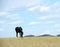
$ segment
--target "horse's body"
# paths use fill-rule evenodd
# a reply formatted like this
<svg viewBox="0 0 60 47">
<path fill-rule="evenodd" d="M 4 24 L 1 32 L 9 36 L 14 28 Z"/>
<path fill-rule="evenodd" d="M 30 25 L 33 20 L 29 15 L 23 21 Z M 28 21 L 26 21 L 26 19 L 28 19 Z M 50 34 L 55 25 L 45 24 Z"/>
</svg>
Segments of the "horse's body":
<svg viewBox="0 0 60 47">
<path fill-rule="evenodd" d="M 16 27 L 15 29 L 16 33 L 16 37 L 18 37 L 18 32 L 21 38 L 22 36 L 23 38 L 23 32 L 21 27 Z"/>
</svg>

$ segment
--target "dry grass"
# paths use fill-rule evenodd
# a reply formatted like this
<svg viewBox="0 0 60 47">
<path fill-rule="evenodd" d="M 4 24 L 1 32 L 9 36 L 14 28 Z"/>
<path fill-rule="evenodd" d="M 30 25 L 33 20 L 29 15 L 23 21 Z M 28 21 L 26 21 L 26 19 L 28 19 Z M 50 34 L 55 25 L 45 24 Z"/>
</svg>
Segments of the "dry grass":
<svg viewBox="0 0 60 47">
<path fill-rule="evenodd" d="M 0 47 L 60 47 L 60 37 L 34 37 L 28 38 L 24 37 L 26 38 L 0 38 Z"/>
</svg>

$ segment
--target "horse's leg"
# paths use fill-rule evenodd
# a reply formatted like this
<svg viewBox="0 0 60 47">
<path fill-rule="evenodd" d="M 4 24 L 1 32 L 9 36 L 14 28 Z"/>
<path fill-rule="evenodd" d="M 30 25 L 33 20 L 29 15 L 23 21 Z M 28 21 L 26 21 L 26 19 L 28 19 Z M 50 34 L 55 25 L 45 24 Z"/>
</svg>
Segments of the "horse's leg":
<svg viewBox="0 0 60 47">
<path fill-rule="evenodd" d="M 18 37 L 18 32 L 16 32 L 16 37 Z"/>
<path fill-rule="evenodd" d="M 19 33 L 20 37 L 22 37 L 22 33 L 21 32 Z"/>
<path fill-rule="evenodd" d="M 23 37 L 23 32 L 21 32 L 21 37 Z"/>
<path fill-rule="evenodd" d="M 20 38 L 21 36 L 21 32 L 19 32 Z"/>
</svg>

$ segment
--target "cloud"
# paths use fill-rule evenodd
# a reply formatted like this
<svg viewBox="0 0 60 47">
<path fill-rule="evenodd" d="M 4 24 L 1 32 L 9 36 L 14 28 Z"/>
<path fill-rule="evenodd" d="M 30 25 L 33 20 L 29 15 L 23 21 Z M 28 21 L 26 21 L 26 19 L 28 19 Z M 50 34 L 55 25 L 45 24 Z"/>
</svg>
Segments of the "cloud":
<svg viewBox="0 0 60 47">
<path fill-rule="evenodd" d="M 4 29 L 0 28 L 0 31 L 4 31 Z"/>
<path fill-rule="evenodd" d="M 51 12 L 55 14 L 58 13 L 59 13 L 60 9 L 60 2 L 56 2 L 50 6 L 51 8 Z"/>
<path fill-rule="evenodd" d="M 4 1 L 1 3 L 5 4 L 1 6 L 4 6 L 3 11 L 10 11 L 14 10 L 19 7 L 21 3 L 18 3 L 21 1 L 12 0 L 14 1 L 10 0 L 6 1 L 2 0 Z"/>
<path fill-rule="evenodd" d="M 5 5 L 1 5 L 5 7 L 3 8 L 4 10 L 5 11 L 10 11 L 20 8 L 21 9 L 23 7 L 29 7 L 33 5 L 39 4 L 40 2 L 40 0 L 26 0 L 28 1 L 24 0 L 9 0 L 4 2 L 4 0 L 1 2 Z"/>
<path fill-rule="evenodd" d="M 30 22 L 29 25 L 33 25 L 40 24 L 40 22 Z"/>
<path fill-rule="evenodd" d="M 2 20 L 1 18 L 0 20 L 0 24 L 4 25 L 13 24 L 17 24 L 21 23 L 21 19 L 22 19 L 20 15 L 18 14 L 8 14 L 4 12 L 4 13 L 0 15 L 4 15 L 3 16 L 2 18 L 5 18 Z M 1 17 L 2 16 L 0 16 L 0 17 Z"/>
<path fill-rule="evenodd" d="M 31 22 L 27 25 L 32 25 L 43 24 L 54 24 L 56 22 L 52 21 L 37 21 L 39 22 L 35 21 L 37 22 Z"/>
<path fill-rule="evenodd" d="M 40 12 L 49 12 L 51 10 L 50 6 L 40 6 Z"/>
<path fill-rule="evenodd" d="M 37 12 L 41 13 L 40 12 L 42 13 L 44 12 L 48 12 L 52 9 L 51 8 L 50 6 L 46 6 L 36 5 L 34 6 L 33 6 L 29 8 L 28 7 L 28 11 L 34 12 L 38 13 Z"/>
<path fill-rule="evenodd" d="M 8 18 L 13 21 L 16 20 L 21 20 L 21 16 L 20 18 L 19 14 L 10 14 L 12 15 L 7 15 L 6 18 Z"/>
<path fill-rule="evenodd" d="M 44 20 L 48 18 L 48 16 L 41 16 L 43 17 L 39 17 L 36 19 L 43 20 Z"/>
<path fill-rule="evenodd" d="M 28 0 L 28 4 L 26 4 L 26 7 L 32 7 L 30 6 L 40 5 L 40 2 L 43 0 Z"/>
<path fill-rule="evenodd" d="M 54 24 L 54 27 L 59 28 L 60 26 L 60 24 Z"/>
<path fill-rule="evenodd" d="M 13 25 L 17 24 L 20 24 L 22 22 L 20 21 L 14 21 L 7 24 L 15 24 Z"/>
<path fill-rule="evenodd" d="M 52 13 L 51 14 L 56 12 L 60 10 L 60 9 L 58 10 L 54 8 L 57 8 L 57 5 L 59 8 L 60 4 L 59 6 L 60 2 L 55 2 L 54 4 L 50 4 L 50 5 L 44 3 L 44 0 L 27 0 L 29 1 L 24 0 L 20 1 L 22 0 L 12 0 L 14 1 L 10 0 L 4 2 L 4 0 L 3 0 L 3 4 L 5 4 L 1 6 L 4 6 L 4 9 L 2 10 L 7 11 L 12 11 L 17 9 L 22 10 L 27 10 L 33 12 L 35 13 L 33 14 L 37 14 L 43 12 L 41 13 L 46 12 Z M 56 10 L 56 11 L 55 12 L 55 10 Z"/>
<path fill-rule="evenodd" d="M 0 24 L 4 24 L 6 22 L 1 20 L 0 19 Z"/>
<path fill-rule="evenodd" d="M 5 12 L 2 12 L 4 11 L 0 12 L 0 17 L 3 16 L 7 15 L 9 13 Z"/>
<path fill-rule="evenodd" d="M 20 19 L 22 19 L 20 15 L 18 14 L 11 14 L 9 15 L 8 15 L 5 17 L 11 21 L 7 23 L 9 24 L 18 24 L 22 22 L 22 20 Z"/>
<path fill-rule="evenodd" d="M 60 32 L 60 29 L 55 30 L 59 32 Z"/>
<path fill-rule="evenodd" d="M 44 22 L 44 24 L 54 24 L 56 22 L 52 21 L 46 21 L 48 22 Z"/>
<path fill-rule="evenodd" d="M 30 8 L 27 9 L 32 12 L 36 10 L 39 6 L 34 6 Z"/>
<path fill-rule="evenodd" d="M 46 34 L 51 34 L 51 31 L 47 30 L 45 30 L 45 31 L 41 33 L 41 35 Z"/>
<path fill-rule="evenodd" d="M 54 19 L 59 18 L 60 18 L 60 15 L 58 14 L 49 14 L 49 15 L 37 17 L 38 20 L 43 20 L 52 19 L 56 18 Z"/>
<path fill-rule="evenodd" d="M 60 14 L 59 11 L 60 13 L 60 8 L 59 8 L 55 10 L 57 11 L 56 12 Z"/>
<path fill-rule="evenodd" d="M 56 2 L 52 5 L 55 6 L 60 6 L 60 2 Z"/>
<path fill-rule="evenodd" d="M 40 15 L 41 13 L 48 14 L 57 14 L 58 13 L 59 15 L 60 9 L 60 4 L 59 6 L 60 2 L 56 2 L 52 4 L 49 5 L 48 3 L 46 4 L 45 5 L 44 1 L 40 1 L 40 4 L 35 5 L 37 4 L 33 5 L 32 4 L 29 8 L 28 6 L 28 11 L 34 12 L 34 14 Z"/>
</svg>

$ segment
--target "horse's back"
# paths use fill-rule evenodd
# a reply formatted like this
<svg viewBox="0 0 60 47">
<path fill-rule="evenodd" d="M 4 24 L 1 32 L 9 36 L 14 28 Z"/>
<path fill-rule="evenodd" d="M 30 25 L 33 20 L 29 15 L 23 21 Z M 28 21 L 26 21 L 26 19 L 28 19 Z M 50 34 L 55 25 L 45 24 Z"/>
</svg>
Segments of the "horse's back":
<svg viewBox="0 0 60 47">
<path fill-rule="evenodd" d="M 15 28 L 16 32 L 21 32 L 22 30 L 22 28 L 21 27 L 17 27 Z"/>
</svg>

